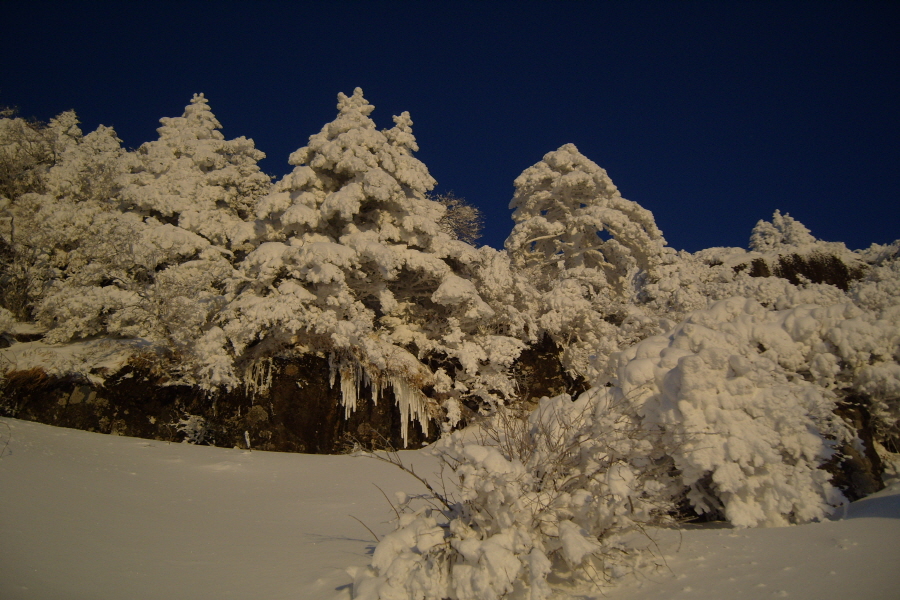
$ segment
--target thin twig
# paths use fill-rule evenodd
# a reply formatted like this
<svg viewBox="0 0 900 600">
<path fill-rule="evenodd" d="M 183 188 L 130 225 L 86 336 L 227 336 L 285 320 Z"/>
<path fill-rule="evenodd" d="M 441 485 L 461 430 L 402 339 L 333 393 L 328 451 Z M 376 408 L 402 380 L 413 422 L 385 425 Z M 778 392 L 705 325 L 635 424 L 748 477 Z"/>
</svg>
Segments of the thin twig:
<svg viewBox="0 0 900 600">
<path fill-rule="evenodd" d="M 355 520 L 363 526 L 374 538 L 376 542 L 376 543 L 380 543 L 380 538 L 362 521 L 356 517 L 352 515 L 347 515 L 351 518 Z"/>
<path fill-rule="evenodd" d="M 397 509 L 392 502 L 387 496 L 383 489 L 373 482 L 372 485 L 378 489 L 381 492 L 385 499 L 391 507 L 397 517 L 398 521 L 400 520 L 400 515 Z"/>
<path fill-rule="evenodd" d="M 452 506 L 446 498 L 434 489 L 428 481 L 415 473 L 414 468 L 407 467 L 398 456 L 395 457 L 396 453 L 389 454 L 387 458 L 376 453 L 364 455 L 372 458 L 391 464 L 412 476 L 425 486 L 425 487 L 437 500 L 441 502 L 448 511 L 452 511 Z"/>
</svg>

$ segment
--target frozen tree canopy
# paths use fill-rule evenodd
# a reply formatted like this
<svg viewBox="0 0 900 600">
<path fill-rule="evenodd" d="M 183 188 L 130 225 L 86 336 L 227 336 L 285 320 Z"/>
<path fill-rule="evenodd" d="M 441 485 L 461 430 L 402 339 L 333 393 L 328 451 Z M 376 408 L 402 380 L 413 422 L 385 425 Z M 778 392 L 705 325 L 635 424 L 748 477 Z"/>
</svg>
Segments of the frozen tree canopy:
<svg viewBox="0 0 900 600">
<path fill-rule="evenodd" d="M 226 141 L 220 130 L 222 126 L 212 113 L 204 94 L 197 94 L 185 109 L 182 117 L 161 119 L 162 126 L 158 129 L 159 139 L 145 144 L 131 158 L 128 175 L 124 178 L 121 199 L 125 206 L 200 235 L 217 245 L 225 247 L 238 247 L 254 236 L 253 222 L 247 220 L 254 212 L 257 199 L 269 189 L 269 178 L 259 170 L 257 164 L 265 155 L 254 147 L 253 141 L 243 137 Z"/>
<path fill-rule="evenodd" d="M 515 226 L 506 242 L 506 250 L 516 267 L 527 274 L 534 286 L 538 302 L 531 307 L 542 330 L 565 350 L 564 363 L 574 372 L 587 375 L 595 374 L 594 357 L 605 357 L 615 349 L 618 330 L 608 322 L 612 319 L 628 319 L 630 310 L 624 306 L 633 303 L 638 280 L 652 272 L 661 261 L 665 247 L 665 241 L 650 212 L 633 202 L 623 198 L 605 171 L 580 153 L 574 145 L 568 144 L 545 155 L 542 161 L 525 170 L 515 181 L 515 194 L 510 205 Z"/>
<path fill-rule="evenodd" d="M 523 343 L 513 337 L 492 334 L 492 324 L 505 318 L 482 298 L 471 279 L 484 260 L 485 253 L 451 236 L 439 225 L 446 208 L 425 196 L 435 184 L 425 165 L 412 156 L 417 148 L 408 112 L 394 118 L 394 128 L 380 131 L 369 116 L 373 109 L 357 87 L 352 96 L 338 95 L 338 117 L 309 139 L 309 144 L 290 155 L 295 170 L 280 180 L 258 206 L 257 215 L 270 229 L 268 240 L 247 256 L 235 285 L 235 298 L 223 315 L 222 332 L 211 331 L 208 338 L 227 339 L 237 358 L 258 341 L 249 360 L 269 352 L 331 352 L 341 380 L 345 406 L 351 412 L 363 387 L 369 387 L 376 402 L 382 388 L 390 386 L 405 415 L 413 416 L 425 425 L 438 400 L 455 403 L 460 393 L 511 393 L 511 386 L 502 373 L 520 352 Z M 212 384 L 233 383 L 235 373 L 217 362 L 224 350 L 213 349 L 208 377 Z M 425 366 L 424 359 L 456 361 L 455 385 L 451 387 L 446 371 Z M 427 398 L 420 390 L 427 386 L 434 388 L 437 398 Z"/>
<path fill-rule="evenodd" d="M 102 127 L 82 138 L 74 123 L 66 128 L 72 141 L 61 152 L 45 178 L 45 194 L 24 197 L 18 220 L 49 255 L 35 265 L 44 268 L 38 275 L 44 282 L 40 301 L 35 307 L 38 318 L 52 328 L 47 338 L 56 341 L 106 334 L 144 337 L 176 349 L 189 366 L 192 347 L 223 303 L 224 281 L 232 275 L 233 250 L 250 249 L 242 245 L 255 236 L 256 224 L 248 219 L 257 197 L 268 189 L 269 179 L 255 164 L 263 156 L 245 137 L 226 142 L 204 96 L 196 95 L 181 118 L 163 118 L 158 140 L 146 143 L 136 153 L 124 153 L 112 129 Z"/>
<path fill-rule="evenodd" d="M 536 267 L 545 277 L 563 273 L 583 278 L 596 288 L 594 293 L 602 293 L 608 285 L 620 291 L 626 284 L 626 278 L 636 269 L 651 270 L 658 261 L 666 243 L 650 212 L 633 202 L 623 198 L 604 170 L 581 154 L 574 145 L 568 144 L 545 155 L 542 161 L 524 171 L 515 181 L 516 192 L 510 206 L 515 226 L 505 245 L 515 261 L 523 267 Z"/>
</svg>

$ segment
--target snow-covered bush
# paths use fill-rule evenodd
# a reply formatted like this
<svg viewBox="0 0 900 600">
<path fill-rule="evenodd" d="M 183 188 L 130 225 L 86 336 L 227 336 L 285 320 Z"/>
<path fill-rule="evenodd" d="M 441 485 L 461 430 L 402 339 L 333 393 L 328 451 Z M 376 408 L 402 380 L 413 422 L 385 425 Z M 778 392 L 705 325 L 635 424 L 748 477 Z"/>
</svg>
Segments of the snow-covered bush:
<svg viewBox="0 0 900 600">
<path fill-rule="evenodd" d="M 803 309 L 804 304 L 819 306 L 813 312 L 819 324 L 815 334 L 805 341 L 806 364 L 819 367 L 796 371 L 795 377 L 807 379 L 829 390 L 839 400 L 854 397 L 863 401 L 875 418 L 875 426 L 881 442 L 894 446 L 900 432 L 900 375 L 897 307 L 900 294 L 900 269 L 897 265 L 897 246 L 874 246 L 866 251 L 851 252 L 843 243 L 817 241 L 801 223 L 776 211 L 771 222 L 760 221 L 754 229 L 749 251 L 738 248 L 711 248 L 694 254 L 678 253 L 669 254 L 642 288 L 639 298 L 641 308 L 649 313 L 680 320 L 692 311 L 732 296 L 751 298 L 771 310 Z"/>
<path fill-rule="evenodd" d="M 506 242 L 506 249 L 516 267 L 524 272 L 536 289 L 536 299 L 532 309 L 541 328 L 564 350 L 563 361 L 568 368 L 582 375 L 594 376 L 593 363 L 604 361 L 619 345 L 617 324 L 631 318 L 631 326 L 648 327 L 651 334 L 659 331 L 653 322 L 627 307 L 633 303 L 637 283 L 659 264 L 665 251 L 665 241 L 650 212 L 633 202 L 623 198 L 604 170 L 581 154 L 574 145 L 568 144 L 545 155 L 542 161 L 525 170 L 515 181 L 515 195 L 510 205 L 515 225 Z"/>
<path fill-rule="evenodd" d="M 338 116 L 289 158 L 295 169 L 276 184 L 270 194 L 261 200 L 256 214 L 271 227 L 271 238 L 245 257 L 235 287 L 235 298 L 223 314 L 221 329 L 211 330 L 202 343 L 208 352 L 209 367 L 204 371 L 209 385 L 235 385 L 239 372 L 222 363 L 222 353 L 231 350 L 235 359 L 251 361 L 280 353 L 328 353 L 340 378 L 345 409 L 354 410 L 358 394 L 367 386 L 376 400 L 381 389 L 390 385 L 405 417 L 424 421 L 439 412 L 438 399 L 452 403 L 465 394 L 494 402 L 513 392 L 511 381 L 502 375 L 522 349 L 504 306 L 493 307 L 484 300 L 470 277 L 485 268 L 503 268 L 489 250 L 480 251 L 444 232 L 440 224 L 446 208 L 426 196 L 435 184 L 424 164 L 412 156 L 417 147 L 407 112 L 394 118 L 395 127 L 379 132 L 369 115 L 373 109 L 357 88 L 352 96 L 339 95 Z M 423 388 L 432 388 L 433 396 L 425 396 Z M 228 349 L 213 342 L 227 341 Z"/>
<path fill-rule="evenodd" d="M 824 519 L 846 501 L 823 468 L 838 444 L 850 441 L 854 434 L 834 414 L 837 397 L 832 390 L 839 360 L 829 350 L 863 361 L 875 332 L 858 319 L 860 310 L 848 303 L 824 307 L 806 304 L 773 311 L 752 300 L 735 296 L 694 312 L 667 335 L 650 337 L 612 357 L 613 385 L 592 387 L 574 402 L 566 395 L 544 400 L 528 417 L 508 419 L 488 437 L 474 440 L 470 431 L 458 432 L 441 441 L 435 449 L 457 477 L 459 493 L 455 501 L 439 496 L 443 509 L 413 511 L 401 517 L 397 530 L 379 542 L 369 568 L 354 573 L 356 597 L 369 599 L 414 598 L 492 599 L 506 597 L 549 598 L 548 575 L 556 582 L 617 578 L 651 559 L 633 534 L 648 524 L 663 523 L 685 502 L 696 513 L 722 518 L 739 527 L 778 526 Z"/>
<path fill-rule="evenodd" d="M 829 482 L 829 474 L 820 468 L 831 456 L 835 441 L 845 441 L 850 433 L 833 414 L 836 398 L 823 384 L 831 379 L 837 364 L 837 358 L 827 353 L 823 338 L 846 323 L 851 304 L 825 308 L 805 305 L 784 311 L 769 311 L 753 300 L 734 297 L 693 313 L 668 336 L 650 337 L 614 357 L 616 392 L 632 400 L 646 428 L 658 428 L 669 449 L 682 485 L 688 489 L 687 499 L 699 514 L 711 512 L 738 526 L 780 525 L 825 518 L 843 498 Z"/>
<path fill-rule="evenodd" d="M 193 444 L 202 444 L 207 436 L 208 432 L 208 425 L 206 421 L 202 416 L 196 415 L 186 415 L 185 419 L 181 419 L 174 425 L 177 431 L 184 434 L 184 443 Z"/>
<path fill-rule="evenodd" d="M 531 415 L 523 418 L 498 412 L 484 439 L 472 439 L 471 432 L 459 432 L 440 442 L 436 451 L 457 477 L 458 499 L 439 498 L 443 509 L 411 511 L 401 516 L 396 531 L 383 538 L 375 550 L 370 567 L 354 572 L 354 598 L 370 600 L 398 598 L 493 600 L 509 596 L 538 600 L 550 597 L 549 574 L 559 583 L 600 583 L 623 576 L 639 566 L 657 561 L 650 550 L 653 542 L 641 534 L 645 526 L 667 522 L 674 495 L 668 473 L 672 463 L 629 404 L 603 388 L 594 388 L 574 401 L 567 395 L 544 399 Z"/>
</svg>

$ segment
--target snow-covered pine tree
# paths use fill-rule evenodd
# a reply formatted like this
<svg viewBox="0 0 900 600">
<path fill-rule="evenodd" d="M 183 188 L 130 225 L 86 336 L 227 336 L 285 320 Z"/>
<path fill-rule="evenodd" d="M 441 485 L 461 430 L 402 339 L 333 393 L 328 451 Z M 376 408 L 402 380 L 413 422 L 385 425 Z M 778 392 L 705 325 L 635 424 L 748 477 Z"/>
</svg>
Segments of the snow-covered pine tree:
<svg viewBox="0 0 900 600">
<path fill-rule="evenodd" d="M 295 169 L 276 184 L 272 192 L 260 201 L 257 216 L 269 220 L 277 235 L 248 255 L 241 265 L 242 281 L 225 315 L 223 328 L 210 331 L 204 342 L 209 360 L 205 374 L 209 385 L 233 385 L 237 378 L 230 362 L 221 360 L 226 339 L 237 357 L 249 362 L 278 354 L 328 353 L 341 384 L 344 407 L 350 414 L 364 385 L 370 387 L 374 400 L 389 385 L 400 407 L 405 426 L 410 417 L 424 424 L 443 400 L 451 419 L 459 412 L 454 398 L 471 394 L 492 402 L 513 390 L 505 371 L 523 347 L 516 337 L 498 334 L 522 327 L 504 310 L 496 310 L 483 300 L 469 276 L 480 269 L 498 268 L 485 253 L 448 235 L 440 226 L 445 207 L 425 196 L 435 183 L 424 164 L 412 155 L 417 149 L 408 112 L 394 118 L 395 127 L 380 132 L 369 116 L 373 109 L 357 87 L 352 96 L 338 95 L 338 116 L 289 158 Z"/>
<path fill-rule="evenodd" d="M 626 329 L 656 328 L 632 308 L 640 275 L 653 271 L 665 252 L 665 241 L 650 212 L 636 203 L 623 198 L 604 170 L 581 154 L 573 144 L 567 144 L 555 151 L 547 153 L 541 161 L 525 170 L 515 181 L 515 195 L 510 204 L 515 225 L 505 245 L 514 265 L 525 272 L 536 288 L 539 299 L 533 310 L 542 330 L 564 349 L 563 361 L 568 368 L 582 375 L 594 374 L 592 362 L 601 361 L 617 348 L 622 328 L 615 326 L 627 322 Z"/>
<path fill-rule="evenodd" d="M 118 157 L 118 139 L 102 129 L 83 137 L 75 112 L 66 111 L 45 124 L 18 119 L 0 119 L 0 212 L 3 216 L 2 239 L 2 265 L 0 269 L 0 303 L 11 308 L 20 320 L 30 318 L 34 305 L 42 296 L 48 283 L 72 246 L 73 212 L 58 202 L 68 195 L 76 203 L 103 193 L 100 189 L 111 184 L 110 166 Z"/>
<path fill-rule="evenodd" d="M 253 247 L 244 245 L 256 236 L 252 219 L 257 201 L 270 188 L 270 178 L 261 171 L 256 163 L 266 155 L 255 148 L 253 140 L 242 137 L 226 141 L 221 131 L 222 126 L 211 111 L 204 94 L 195 94 L 181 117 L 162 118 L 157 140 L 143 144 L 136 152 L 130 155 L 129 174 L 125 177 L 121 198 L 125 208 L 200 235 L 215 245 L 230 249 L 247 251 Z"/>
<path fill-rule="evenodd" d="M 226 141 L 203 96 L 196 95 L 181 118 L 161 118 L 160 139 L 146 144 L 119 162 L 124 173 L 118 179 L 116 210 L 96 212 L 90 225 L 90 243 L 81 245 L 78 264 L 73 262 L 41 306 L 40 319 L 52 327 L 48 338 L 58 341 L 103 333 L 146 338 L 155 341 L 178 357 L 178 367 L 189 377 L 193 346 L 224 302 L 225 281 L 234 275 L 234 252 L 250 250 L 256 233 L 254 223 L 243 219 L 253 210 L 257 197 L 266 191 L 270 181 L 255 164 L 264 155 L 253 147 L 253 141 L 242 138 Z"/>
</svg>

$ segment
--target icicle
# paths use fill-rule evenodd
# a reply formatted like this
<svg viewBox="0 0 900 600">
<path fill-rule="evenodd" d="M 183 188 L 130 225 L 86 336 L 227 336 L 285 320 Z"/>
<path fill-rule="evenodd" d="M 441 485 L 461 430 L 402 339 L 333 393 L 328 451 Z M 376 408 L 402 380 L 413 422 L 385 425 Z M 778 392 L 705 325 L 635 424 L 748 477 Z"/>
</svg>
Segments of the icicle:
<svg viewBox="0 0 900 600">
<path fill-rule="evenodd" d="M 392 385 L 401 416 L 401 435 L 405 448 L 408 444 L 408 425 L 411 418 L 419 422 L 426 437 L 428 432 L 427 400 L 424 394 L 418 389 L 412 386 L 402 376 L 388 376 L 390 384 Z"/>
<path fill-rule="evenodd" d="M 356 410 L 358 400 L 359 390 L 362 386 L 362 370 L 356 362 L 348 364 L 344 363 L 340 365 L 342 403 L 345 409 L 345 419 L 349 419 L 351 413 Z"/>
<path fill-rule="evenodd" d="M 405 448 L 408 444 L 408 430 L 410 420 L 417 420 L 426 436 L 428 431 L 427 397 L 417 388 L 413 386 L 402 376 L 392 375 L 372 377 L 359 362 L 351 359 L 336 359 L 332 354 L 329 358 L 330 372 L 330 385 L 334 386 L 336 376 L 340 374 L 341 402 L 344 407 L 345 419 L 349 419 L 351 415 L 357 408 L 360 390 L 367 385 L 370 387 L 372 400 L 376 406 L 386 384 L 392 386 L 401 417 L 401 435 Z"/>
<path fill-rule="evenodd" d="M 383 378 L 379 377 L 373 380 L 372 378 L 367 376 L 367 379 L 370 386 L 371 391 L 371 395 L 374 405 L 377 406 L 378 402 L 383 390 L 384 382 Z"/>
<path fill-rule="evenodd" d="M 360 392 L 365 385 L 369 385 L 372 391 L 372 398 L 376 405 L 381 388 L 381 384 L 374 382 L 361 364 L 351 359 L 343 359 L 337 364 L 332 358 L 330 362 L 331 374 L 331 386 L 333 387 L 336 373 L 340 372 L 341 402 L 345 409 L 345 419 L 349 419 L 350 415 L 356 410 Z"/>
<path fill-rule="evenodd" d="M 336 362 L 334 353 L 329 353 L 329 384 L 332 389 L 335 383 L 335 377 L 338 366 Z"/>
<path fill-rule="evenodd" d="M 252 398 L 254 398 L 259 395 L 267 395 L 272 385 L 273 375 L 273 363 L 272 358 L 265 358 L 254 362 L 246 368 L 244 377 L 245 387 L 245 393 Z"/>
</svg>

